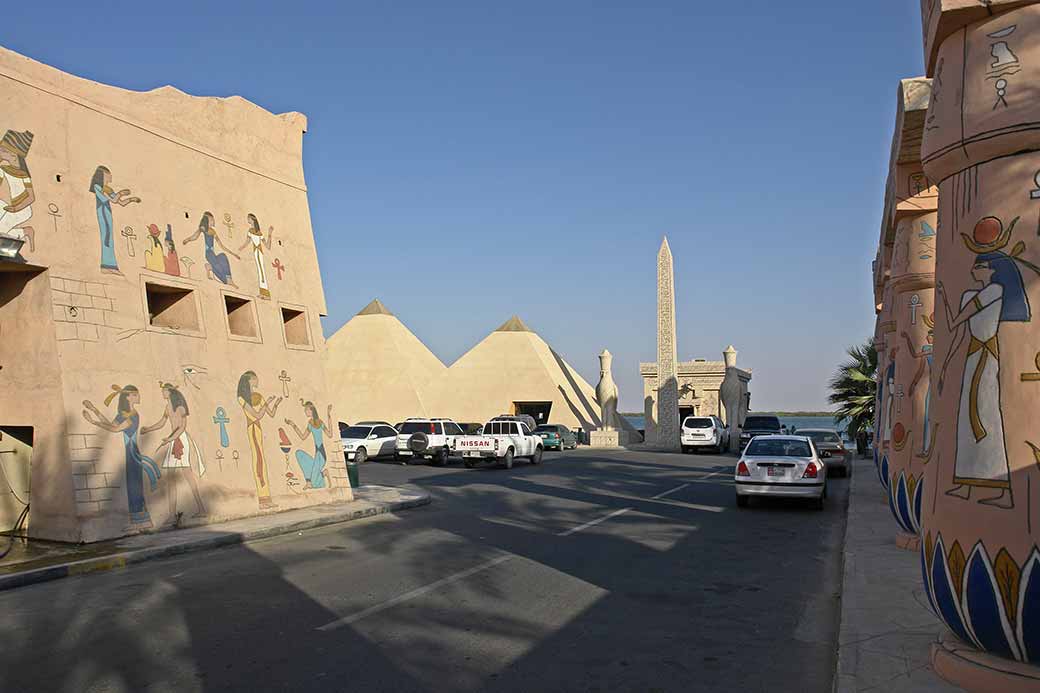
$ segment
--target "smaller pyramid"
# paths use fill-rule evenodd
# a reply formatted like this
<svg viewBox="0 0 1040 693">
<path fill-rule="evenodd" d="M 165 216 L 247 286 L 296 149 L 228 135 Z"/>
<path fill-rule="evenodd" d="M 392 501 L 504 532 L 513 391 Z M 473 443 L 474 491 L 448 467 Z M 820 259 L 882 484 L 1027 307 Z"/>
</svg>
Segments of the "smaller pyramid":
<svg viewBox="0 0 1040 693">
<path fill-rule="evenodd" d="M 411 416 L 434 415 L 427 408 L 426 395 L 429 384 L 446 370 L 446 366 L 379 300 L 374 299 L 326 341 L 326 376 L 337 420 L 351 423 L 361 420 L 385 420 L 392 424 Z"/>
<path fill-rule="evenodd" d="M 495 330 L 495 332 L 532 332 L 518 316 L 514 315 L 508 320 Z"/>
</svg>

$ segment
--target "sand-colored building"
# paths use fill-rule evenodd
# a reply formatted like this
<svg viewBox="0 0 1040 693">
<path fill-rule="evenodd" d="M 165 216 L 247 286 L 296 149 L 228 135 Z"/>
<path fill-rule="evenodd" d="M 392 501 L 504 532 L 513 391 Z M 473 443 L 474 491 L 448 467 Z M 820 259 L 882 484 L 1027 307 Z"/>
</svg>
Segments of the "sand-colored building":
<svg viewBox="0 0 1040 693">
<path fill-rule="evenodd" d="M 328 339 L 328 384 L 339 422 L 354 423 L 363 420 L 385 421 L 394 424 L 409 417 L 437 415 L 430 406 L 430 385 L 448 369 L 380 300 L 375 299 Z"/>
<path fill-rule="evenodd" d="M 502 413 L 529 414 L 541 423 L 552 422 L 587 431 L 600 426 L 600 412 L 594 389 L 567 361 L 519 318 L 513 316 L 448 367 L 376 299 L 328 339 L 328 366 L 330 388 L 340 420 L 351 423 L 361 420 L 383 420 L 394 423 L 416 416 L 448 417 L 460 422 L 484 422 Z"/>
<path fill-rule="evenodd" d="M 600 425 L 600 412 L 594 389 L 572 366 L 519 318 L 513 316 L 456 361 L 431 387 L 433 407 L 460 421 L 483 422 L 499 414 L 529 414 L 539 423 L 557 423 L 587 431 Z"/>
<path fill-rule="evenodd" d="M 736 350 L 729 346 L 723 360 L 715 361 L 700 359 L 678 362 L 678 372 L 679 418 L 680 422 L 688 416 L 714 415 L 728 423 L 726 410 L 720 392 L 727 373 L 727 359 L 731 352 L 735 367 Z M 659 378 L 656 363 L 640 363 L 640 373 L 644 381 L 644 412 L 648 438 L 656 423 L 657 411 L 656 404 Z M 749 384 L 751 377 L 751 371 L 735 368 L 741 388 L 739 417 L 741 424 L 748 411 L 750 401 Z"/>
<path fill-rule="evenodd" d="M 241 98 L 196 98 L 171 87 L 136 93 L 75 77 L 0 48 L 0 246 L 19 253 L 0 260 L 0 453 L 19 443 L 18 453 L 4 457 L 0 518 L 8 529 L 29 500 L 28 528 L 31 535 L 67 541 L 90 541 L 181 525 L 196 524 L 351 498 L 328 404 L 319 318 L 326 310 L 312 233 L 302 163 L 302 137 L 308 123 L 301 113 L 273 114 Z"/>
</svg>

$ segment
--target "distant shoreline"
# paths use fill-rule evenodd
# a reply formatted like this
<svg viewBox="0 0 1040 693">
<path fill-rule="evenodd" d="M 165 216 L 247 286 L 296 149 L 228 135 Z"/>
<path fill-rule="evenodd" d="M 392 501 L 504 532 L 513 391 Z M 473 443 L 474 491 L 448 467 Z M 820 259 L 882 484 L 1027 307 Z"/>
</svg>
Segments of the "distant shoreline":
<svg viewBox="0 0 1040 693">
<path fill-rule="evenodd" d="M 778 416 L 789 417 L 822 417 L 835 418 L 835 412 L 823 412 L 801 411 L 785 412 L 787 411 L 775 411 L 773 412 L 764 412 L 764 413 Z"/>
<path fill-rule="evenodd" d="M 752 415 L 757 414 L 768 414 L 787 417 L 822 417 L 835 418 L 835 412 L 794 411 L 789 412 L 785 411 L 770 411 L 768 412 L 751 412 Z M 619 412 L 620 416 L 631 417 L 636 417 L 643 416 L 645 412 Z"/>
</svg>

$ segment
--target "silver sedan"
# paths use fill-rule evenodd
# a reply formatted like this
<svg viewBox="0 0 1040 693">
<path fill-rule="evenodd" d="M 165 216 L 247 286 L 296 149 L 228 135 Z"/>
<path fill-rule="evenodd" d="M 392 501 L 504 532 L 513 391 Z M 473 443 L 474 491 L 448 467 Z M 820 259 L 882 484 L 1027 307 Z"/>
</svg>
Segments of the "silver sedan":
<svg viewBox="0 0 1040 693">
<path fill-rule="evenodd" d="M 735 470 L 736 503 L 740 507 L 746 507 L 753 496 L 794 497 L 810 499 L 816 509 L 823 509 L 826 496 L 826 467 L 811 440 L 804 436 L 768 435 L 755 437 L 743 452 Z"/>
</svg>

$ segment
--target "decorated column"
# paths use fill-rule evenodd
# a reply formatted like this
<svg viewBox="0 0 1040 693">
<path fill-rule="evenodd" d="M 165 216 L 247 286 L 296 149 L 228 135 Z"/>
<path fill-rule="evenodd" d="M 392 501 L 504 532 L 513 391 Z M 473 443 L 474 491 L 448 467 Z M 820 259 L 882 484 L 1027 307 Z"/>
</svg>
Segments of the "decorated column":
<svg viewBox="0 0 1040 693">
<path fill-rule="evenodd" d="M 890 452 L 896 403 L 894 393 L 896 366 L 894 359 L 895 335 L 896 328 L 893 312 L 892 282 L 886 278 L 882 296 L 882 306 L 878 316 L 875 337 L 875 346 L 878 356 L 877 385 L 877 397 L 875 413 L 874 448 L 874 458 L 880 480 L 887 494 L 889 485 Z"/>
<path fill-rule="evenodd" d="M 930 95 L 930 80 L 918 78 L 901 80 L 898 90 L 897 117 L 892 151 L 886 208 L 888 212 L 884 245 L 891 244 L 890 269 L 888 280 L 890 306 L 887 337 L 885 415 L 888 501 L 900 530 L 896 534 L 896 544 L 917 551 L 921 501 L 925 489 L 921 479 L 931 444 L 930 407 L 930 370 L 932 359 L 932 340 L 937 191 L 923 173 L 920 160 L 920 143 Z"/>
<path fill-rule="evenodd" d="M 927 597 L 952 634 L 932 648 L 935 671 L 968 690 L 1011 691 L 1040 690 L 1040 452 L 1040 316 L 1040 140 L 1040 4 L 992 1 L 971 8 L 961 0 L 924 0 L 925 53 L 934 87 L 921 150 L 925 172 L 939 187 L 935 313 L 935 347 L 930 415 L 934 437 L 925 470 L 922 509 L 922 564 Z"/>
</svg>

